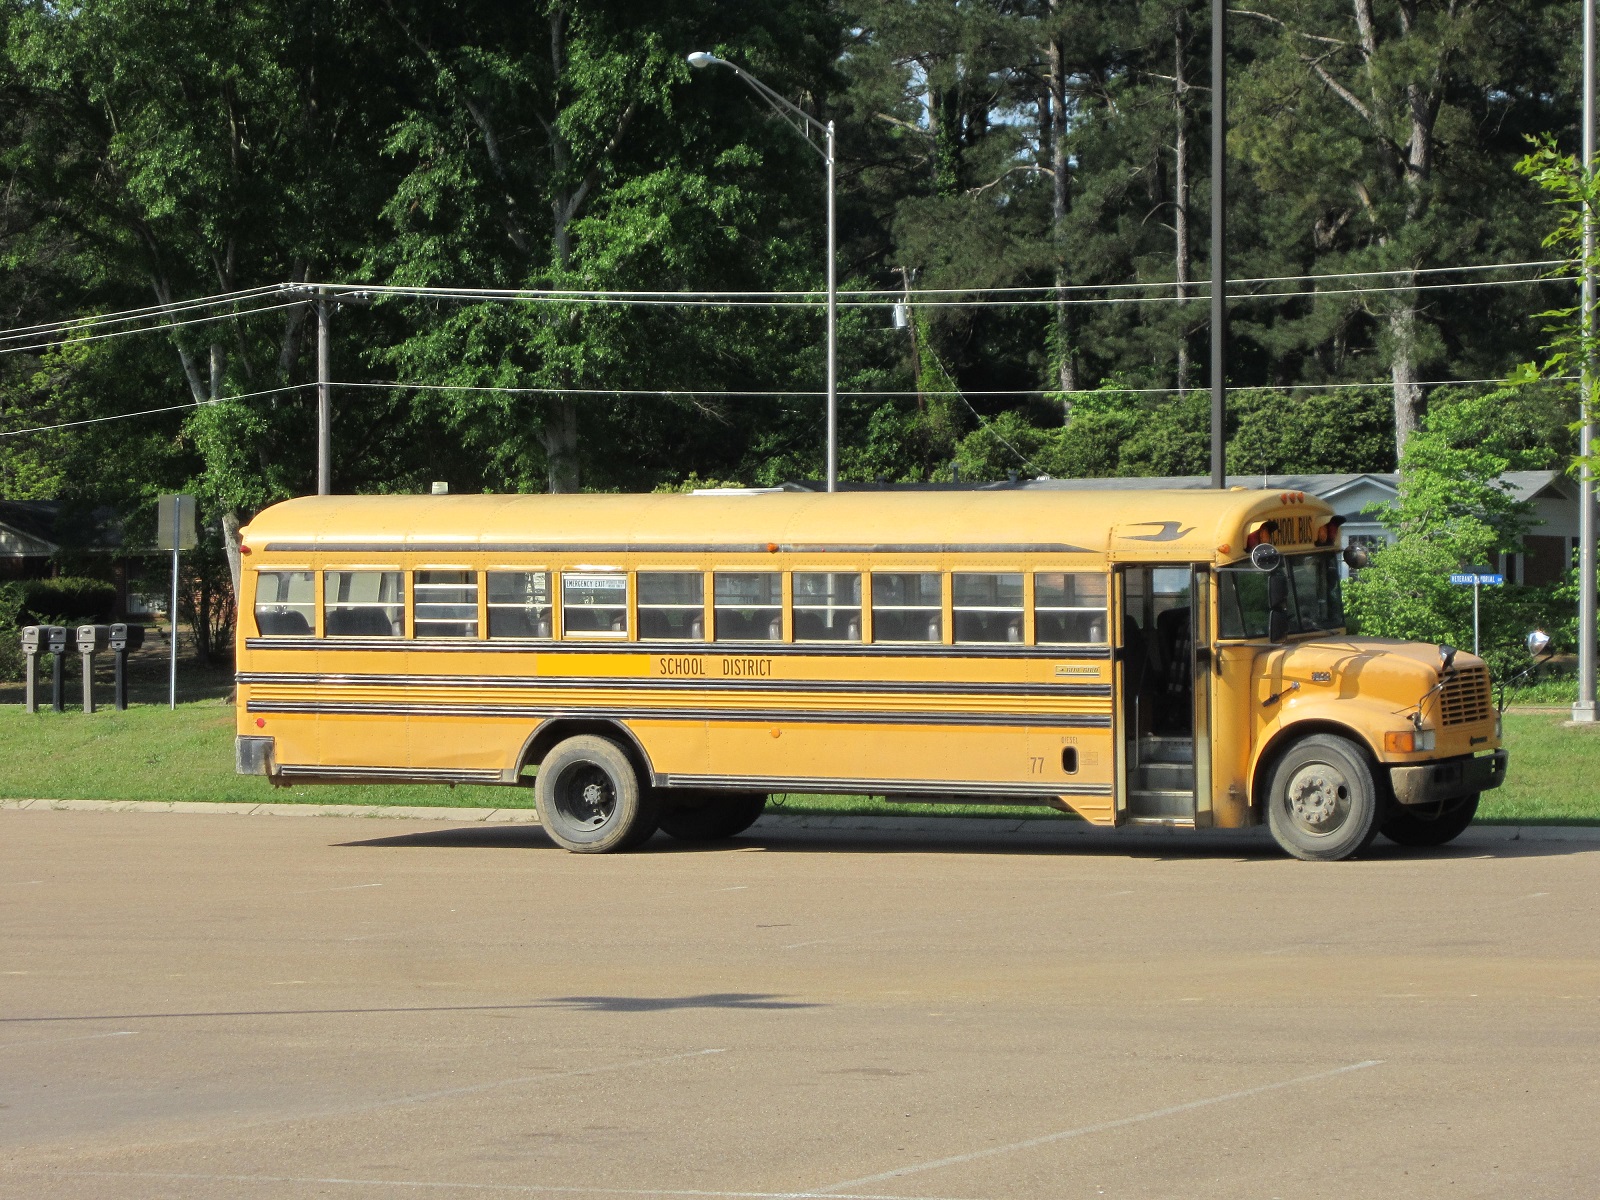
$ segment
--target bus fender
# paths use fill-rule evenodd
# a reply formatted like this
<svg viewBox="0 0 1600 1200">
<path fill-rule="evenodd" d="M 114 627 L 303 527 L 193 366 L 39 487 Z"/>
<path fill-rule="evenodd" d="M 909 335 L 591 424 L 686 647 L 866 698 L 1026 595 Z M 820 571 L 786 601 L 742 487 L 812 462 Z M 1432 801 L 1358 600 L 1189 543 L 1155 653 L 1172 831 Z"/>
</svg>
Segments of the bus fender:
<svg viewBox="0 0 1600 1200">
<path fill-rule="evenodd" d="M 523 742 L 512 770 L 514 782 L 521 786 L 532 786 L 533 780 L 521 774 L 526 767 L 538 765 L 554 746 L 571 737 L 583 735 L 599 736 L 619 743 L 632 761 L 642 781 L 651 786 L 657 786 L 657 775 L 649 756 L 635 735 L 623 723 L 609 719 L 552 717 L 541 721 Z"/>
<path fill-rule="evenodd" d="M 1339 721 L 1311 716 L 1276 728 L 1257 754 L 1251 774 L 1250 807 L 1259 818 L 1264 809 L 1265 793 L 1270 784 L 1271 774 L 1279 757 L 1290 745 L 1304 737 L 1316 734 L 1330 734 L 1350 741 L 1365 750 L 1373 771 L 1374 780 L 1378 781 L 1381 789 L 1387 785 L 1388 774 L 1374 752 L 1368 738 L 1356 729 Z"/>
</svg>

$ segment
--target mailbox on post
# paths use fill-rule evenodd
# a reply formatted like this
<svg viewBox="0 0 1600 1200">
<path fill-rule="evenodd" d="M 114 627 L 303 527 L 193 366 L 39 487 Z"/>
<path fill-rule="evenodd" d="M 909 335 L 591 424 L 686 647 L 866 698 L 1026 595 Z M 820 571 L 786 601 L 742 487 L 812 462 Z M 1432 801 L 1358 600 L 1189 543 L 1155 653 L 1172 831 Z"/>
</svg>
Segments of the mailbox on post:
<svg viewBox="0 0 1600 1200">
<path fill-rule="evenodd" d="M 52 655 L 52 710 L 59 713 L 64 711 L 64 683 L 62 657 L 67 652 L 70 632 L 65 626 L 41 626 L 45 650 Z"/>
<path fill-rule="evenodd" d="M 29 713 L 37 713 L 37 665 L 39 655 L 47 650 L 47 640 L 46 627 L 38 626 L 27 626 L 21 629 L 21 647 L 25 661 L 25 711 Z"/>
<path fill-rule="evenodd" d="M 76 645 L 81 658 L 83 701 L 83 712 L 88 713 L 96 712 L 93 687 L 94 654 L 109 647 L 109 626 L 96 624 L 87 624 L 76 627 Z"/>
<path fill-rule="evenodd" d="M 118 711 L 126 710 L 127 705 L 126 659 L 128 651 L 142 647 L 146 627 L 136 624 L 116 623 L 107 627 L 109 647 L 113 651 L 115 676 L 114 689 L 114 708 Z"/>
</svg>

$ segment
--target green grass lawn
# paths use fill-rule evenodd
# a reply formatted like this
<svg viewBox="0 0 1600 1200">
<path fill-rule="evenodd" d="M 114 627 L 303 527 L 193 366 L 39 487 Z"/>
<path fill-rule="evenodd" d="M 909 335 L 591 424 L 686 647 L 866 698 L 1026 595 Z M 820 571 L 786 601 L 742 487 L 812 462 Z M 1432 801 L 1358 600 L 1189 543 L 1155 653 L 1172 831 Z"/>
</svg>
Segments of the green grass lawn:
<svg viewBox="0 0 1600 1200">
<path fill-rule="evenodd" d="M 215 695 L 181 702 L 175 712 L 155 703 L 138 704 L 121 713 L 111 711 L 26 714 L 18 703 L 0 704 L 0 798 L 242 802 L 286 802 L 507 808 L 532 806 L 532 789 L 460 785 L 375 785 L 271 787 L 264 779 L 233 774 L 233 708 L 224 698 Z M 1564 729 L 1561 714 L 1509 713 L 1504 720 L 1511 762 L 1507 784 L 1485 796 L 1479 818 L 1504 822 L 1600 823 L 1600 727 Z M 971 805 L 890 805 L 870 797 L 775 796 L 772 810 L 797 813 L 995 816 L 1065 819 L 1048 808 Z"/>
</svg>

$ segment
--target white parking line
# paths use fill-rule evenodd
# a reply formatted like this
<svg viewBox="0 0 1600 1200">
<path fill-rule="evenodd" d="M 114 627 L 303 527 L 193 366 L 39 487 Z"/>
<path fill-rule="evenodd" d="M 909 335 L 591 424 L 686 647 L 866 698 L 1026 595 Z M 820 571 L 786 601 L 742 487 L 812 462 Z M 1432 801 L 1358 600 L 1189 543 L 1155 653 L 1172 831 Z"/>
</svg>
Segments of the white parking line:
<svg viewBox="0 0 1600 1200">
<path fill-rule="evenodd" d="M 847 1189 L 1036 1147 L 1179 1114 L 1209 1106 L 1246 1098 L 1272 1091 L 1326 1079 L 1380 1065 L 1383 1060 L 1367 1060 L 1331 1070 L 1188 1102 L 1144 1113 L 1083 1126 L 1013 1143 L 920 1163 L 824 1186 L 802 1194 L 809 1196 L 838 1196 Z"/>
<path fill-rule="evenodd" d="M 116 1031 L 96 1034 L 54 1039 L 40 1039 L 24 1041 L 0 1043 L 0 1049 L 20 1047 L 51 1045 L 89 1040 L 127 1036 L 134 1036 L 138 1031 Z"/>
<path fill-rule="evenodd" d="M 161 1172 L 124 1172 L 53 1170 L 47 1173 L 52 1177 L 65 1177 L 131 1180 L 138 1179 L 217 1183 L 302 1184 L 372 1188 L 431 1190 L 543 1195 L 571 1195 L 704 1198 L 710 1200 L 814 1200 L 818 1193 L 796 1192 L 765 1192 L 725 1190 L 626 1188 L 520 1184 L 475 1183 L 340 1177 L 299 1177 Z M 954 1198 L 909 1195 L 849 1194 L 829 1193 L 830 1200 L 950 1200 Z M 14 1171 L 0 1168 L 0 1174 L 42 1174 L 46 1172 Z"/>
</svg>

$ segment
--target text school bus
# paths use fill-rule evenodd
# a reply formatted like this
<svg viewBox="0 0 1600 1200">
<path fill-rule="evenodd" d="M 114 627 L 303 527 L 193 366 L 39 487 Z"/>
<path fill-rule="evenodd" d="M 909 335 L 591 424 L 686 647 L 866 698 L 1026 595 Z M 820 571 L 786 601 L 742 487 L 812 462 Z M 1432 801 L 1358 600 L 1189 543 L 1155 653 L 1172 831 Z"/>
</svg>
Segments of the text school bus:
<svg viewBox="0 0 1600 1200">
<path fill-rule="evenodd" d="M 1407 845 L 1443 844 L 1468 825 L 1481 792 L 1502 782 L 1506 762 L 1483 661 L 1438 647 L 1348 636 L 1341 607 L 1337 521 L 1323 503 L 1299 493 L 1240 491 L 314 497 L 267 508 L 245 530 L 238 662 L 238 769 L 280 781 L 415 781 L 531 785 L 544 830 L 572 851 L 625 850 L 660 830 L 682 838 L 731 837 L 756 819 L 769 793 L 866 793 L 901 800 L 1038 804 L 1073 811 L 1092 824 L 1235 828 L 1265 822 L 1291 855 L 1338 860 L 1360 852 L 1378 832 Z"/>
</svg>

